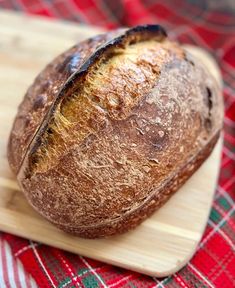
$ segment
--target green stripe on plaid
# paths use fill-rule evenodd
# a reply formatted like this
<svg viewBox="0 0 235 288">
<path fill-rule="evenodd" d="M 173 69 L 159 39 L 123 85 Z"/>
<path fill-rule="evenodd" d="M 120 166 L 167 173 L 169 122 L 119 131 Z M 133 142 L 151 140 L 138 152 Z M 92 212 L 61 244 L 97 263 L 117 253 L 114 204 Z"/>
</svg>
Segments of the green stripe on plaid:
<svg viewBox="0 0 235 288">
<path fill-rule="evenodd" d="M 98 281 L 96 276 L 90 273 L 91 274 L 86 275 L 85 278 L 82 279 L 82 281 L 85 287 L 88 288 L 94 288 L 98 287 L 96 288 L 100 287 L 99 285 L 99 281 Z"/>
<path fill-rule="evenodd" d="M 83 283 L 85 287 L 93 287 L 89 285 L 94 285 L 94 287 L 100 287 L 99 286 L 99 284 L 97 280 L 95 281 L 91 278 L 95 278 L 95 276 L 91 274 L 90 270 L 87 268 L 81 268 L 83 269 L 79 269 L 77 274 L 72 278 L 78 277 L 82 279 L 82 283 Z M 58 288 L 63 288 L 68 287 L 68 285 L 71 284 L 72 280 L 71 277 L 66 277 L 65 279 L 58 284 Z M 88 275 L 83 278 L 81 277 L 85 274 L 87 274 Z M 74 286 L 70 286 L 69 287 L 73 287 Z M 95 283 L 97 284 L 94 284 Z"/>
<path fill-rule="evenodd" d="M 213 207 L 211 211 L 210 218 L 213 222 L 217 223 L 221 221 L 222 218 L 219 212 Z"/>
<path fill-rule="evenodd" d="M 68 285 L 71 281 L 72 280 L 68 277 L 66 277 L 63 281 L 58 284 L 58 288 L 63 288 L 67 286 L 67 283 Z"/>
<path fill-rule="evenodd" d="M 223 209 L 224 208 L 227 212 L 231 207 L 231 206 L 229 202 L 223 197 L 220 197 L 219 200 L 220 207 L 221 205 Z"/>
<path fill-rule="evenodd" d="M 77 275 L 81 277 L 82 276 L 85 274 L 90 272 L 91 271 L 87 268 L 82 268 L 78 270 Z"/>
</svg>

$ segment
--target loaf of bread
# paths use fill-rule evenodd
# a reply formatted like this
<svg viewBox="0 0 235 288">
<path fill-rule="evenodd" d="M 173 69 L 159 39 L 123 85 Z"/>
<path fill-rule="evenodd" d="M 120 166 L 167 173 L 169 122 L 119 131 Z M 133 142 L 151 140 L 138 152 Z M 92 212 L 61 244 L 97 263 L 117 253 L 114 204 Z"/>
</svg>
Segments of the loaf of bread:
<svg viewBox="0 0 235 288">
<path fill-rule="evenodd" d="M 169 40 L 163 28 L 158 25 L 145 25 L 126 30 L 119 30 L 100 35 L 77 44 L 50 63 L 38 76 L 27 92 L 18 110 L 11 133 L 8 146 L 8 157 L 10 165 L 18 180 L 20 186 L 29 202 L 38 212 L 64 231 L 87 238 L 104 237 L 124 232 L 134 228 L 168 200 L 171 195 L 193 174 L 210 154 L 219 136 L 223 120 L 223 103 L 219 87 L 214 79 L 197 59 L 187 53 L 180 45 Z"/>
</svg>

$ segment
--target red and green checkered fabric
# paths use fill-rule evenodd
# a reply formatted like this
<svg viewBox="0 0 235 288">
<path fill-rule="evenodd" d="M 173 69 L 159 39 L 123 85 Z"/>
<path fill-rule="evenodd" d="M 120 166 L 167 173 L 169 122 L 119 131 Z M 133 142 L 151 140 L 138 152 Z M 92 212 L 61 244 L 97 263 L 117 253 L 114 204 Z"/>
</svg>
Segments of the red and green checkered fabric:
<svg viewBox="0 0 235 288">
<path fill-rule="evenodd" d="M 113 1 L 95 0 L 80 1 L 76 0 L 18 0 L 0 1 L 1 8 L 20 10 L 28 14 L 36 14 L 54 18 L 59 18 L 89 24 L 102 26 L 109 29 L 121 26 L 129 26 L 146 23 L 160 23 L 168 30 L 171 37 L 183 43 L 198 45 L 206 49 L 217 59 L 222 71 L 224 82 L 224 96 L 226 113 L 224 123 L 224 139 L 223 154 L 219 182 L 209 220 L 203 237 L 195 255 L 185 268 L 170 277 L 159 279 L 135 273 L 57 249 L 27 240 L 8 234 L 3 234 L 4 239 L 8 241 L 15 256 L 21 260 L 26 271 L 32 275 L 39 287 L 133 287 L 213 287 L 226 288 L 235 287 L 235 92 L 235 0 L 209 0 L 205 1 L 187 0 L 163 1 L 117 0 Z"/>
</svg>

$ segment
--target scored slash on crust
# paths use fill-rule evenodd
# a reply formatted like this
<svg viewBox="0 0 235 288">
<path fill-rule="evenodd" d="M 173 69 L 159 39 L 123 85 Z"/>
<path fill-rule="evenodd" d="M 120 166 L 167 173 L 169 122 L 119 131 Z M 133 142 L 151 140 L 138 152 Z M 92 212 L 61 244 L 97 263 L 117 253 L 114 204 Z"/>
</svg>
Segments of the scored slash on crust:
<svg viewBox="0 0 235 288">
<path fill-rule="evenodd" d="M 53 120 L 57 109 L 61 104 L 64 99 L 68 100 L 73 92 L 74 88 L 75 90 L 79 82 L 82 83 L 85 79 L 88 74 L 95 66 L 101 62 L 104 62 L 111 57 L 113 53 L 118 50 L 122 50 L 129 45 L 132 45 L 144 41 L 151 40 L 155 40 L 160 42 L 166 38 L 167 34 L 165 30 L 159 25 L 145 25 L 141 26 L 138 26 L 127 30 L 120 35 L 112 39 L 99 47 L 85 62 L 78 71 L 76 71 L 71 75 L 62 88 L 59 92 L 54 102 L 51 106 L 49 110 L 38 129 L 29 145 L 26 153 L 24 157 L 20 168 L 18 174 L 18 178 L 20 176 L 26 166 L 25 160 L 27 161 L 30 168 L 26 171 L 32 171 L 37 166 L 38 158 L 37 153 L 41 146 L 47 142 L 43 143 L 44 135 L 53 133 L 50 128 L 50 124 Z M 69 122 L 60 113 L 59 117 L 62 123 L 69 128 Z M 47 153 L 43 146 L 43 153 Z M 26 172 L 28 178 L 30 173 Z"/>
<path fill-rule="evenodd" d="M 75 46 L 54 60 L 37 78 L 28 97 L 33 94 L 34 101 L 37 96 L 35 92 L 43 82 L 38 80 L 52 78 L 52 90 L 57 92 L 43 91 L 51 100 L 46 103 L 49 108 L 35 120 L 35 133 L 25 147 L 27 147 L 18 176 L 21 187 L 31 205 L 42 215 L 63 230 L 84 237 L 102 237 L 120 233 L 134 228 L 169 199 L 172 194 L 185 182 L 210 154 L 218 138 L 222 122 L 221 105 L 218 89 L 210 76 L 197 62 L 187 61 L 185 51 L 176 43 L 167 40 L 165 31 L 159 25 L 149 25 L 133 28 L 123 33 L 113 32 L 87 40 Z M 211 126 L 205 127 L 205 118 L 211 116 Z M 56 76 L 62 74 L 63 81 L 56 81 Z M 74 63 L 74 54 L 77 58 Z"/>
</svg>

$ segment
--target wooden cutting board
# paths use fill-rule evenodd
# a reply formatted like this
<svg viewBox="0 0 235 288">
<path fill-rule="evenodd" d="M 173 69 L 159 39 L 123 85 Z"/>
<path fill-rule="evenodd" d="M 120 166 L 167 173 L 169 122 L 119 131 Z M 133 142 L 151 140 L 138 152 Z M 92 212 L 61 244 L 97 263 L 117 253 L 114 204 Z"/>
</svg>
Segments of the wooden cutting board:
<svg viewBox="0 0 235 288">
<path fill-rule="evenodd" d="M 9 169 L 6 157 L 6 146 L 9 133 L 17 107 L 21 100 L 25 91 L 36 75 L 54 56 L 71 46 L 77 41 L 95 34 L 99 31 L 97 28 L 33 18 L 24 18 L 23 16 L 1 11 L 0 16 L 0 162 L 0 230 L 5 231 L 37 241 L 109 263 L 150 275 L 162 277 L 174 273 L 184 266 L 194 253 L 203 233 L 209 213 L 217 180 L 220 159 L 221 143 L 218 143 L 211 156 L 203 165 L 171 199 L 158 211 L 135 230 L 123 235 L 100 240 L 88 240 L 71 236 L 60 231 L 44 219 L 32 209 L 26 201 Z M 203 60 L 217 79 L 221 81 L 218 69 L 214 62 L 204 51 L 191 47 L 187 48 Z"/>
</svg>

